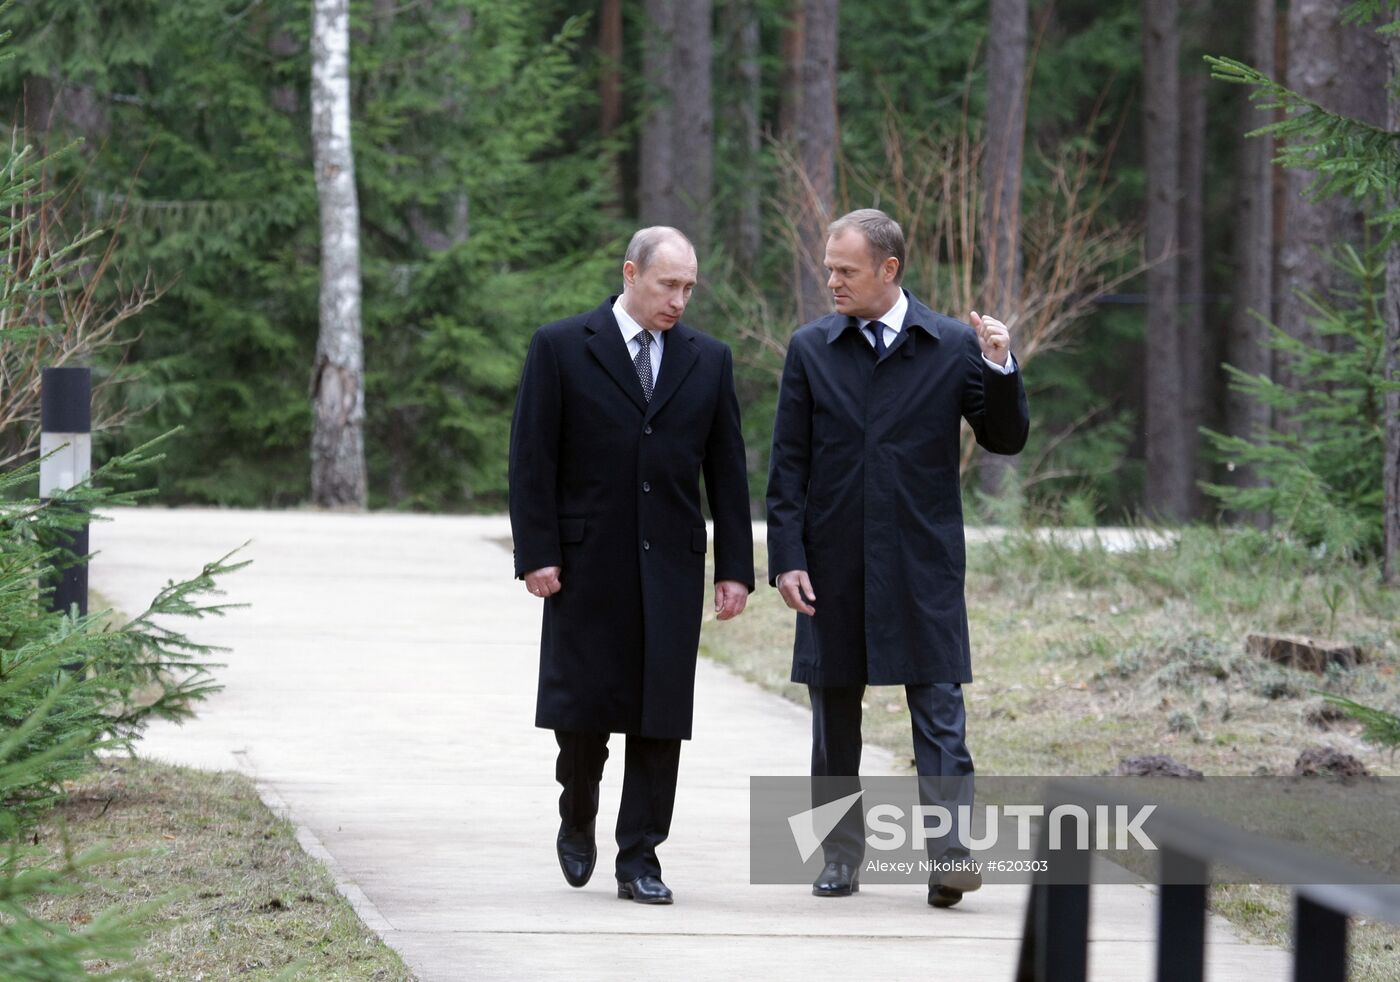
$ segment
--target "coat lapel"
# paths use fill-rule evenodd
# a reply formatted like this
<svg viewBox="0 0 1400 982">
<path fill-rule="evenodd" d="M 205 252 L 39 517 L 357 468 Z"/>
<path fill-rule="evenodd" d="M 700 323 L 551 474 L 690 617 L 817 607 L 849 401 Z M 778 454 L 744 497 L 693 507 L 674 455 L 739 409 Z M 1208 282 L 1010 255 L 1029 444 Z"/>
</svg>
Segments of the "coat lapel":
<svg viewBox="0 0 1400 982">
<path fill-rule="evenodd" d="M 587 349 L 640 411 L 646 412 L 648 407 L 636 369 L 628 355 L 627 347 L 611 309 L 613 300 L 609 299 L 590 316 L 586 326 L 591 335 L 586 342 Z"/>
<path fill-rule="evenodd" d="M 691 371 L 698 357 L 698 346 L 693 332 L 683 324 L 677 323 L 666 335 L 662 351 L 661 368 L 650 404 L 646 408 L 646 417 L 649 421 L 666 403 Z M 637 389 L 640 393 L 640 382 Z"/>
<path fill-rule="evenodd" d="M 906 291 L 909 303 L 902 328 L 896 340 L 887 353 L 887 357 L 893 357 L 896 351 L 901 351 L 903 358 L 911 358 L 915 355 L 917 339 L 914 334 L 914 328 L 919 328 L 926 332 L 933 341 L 940 341 L 941 333 L 938 323 L 939 315 L 934 314 L 931 310 Z"/>
</svg>

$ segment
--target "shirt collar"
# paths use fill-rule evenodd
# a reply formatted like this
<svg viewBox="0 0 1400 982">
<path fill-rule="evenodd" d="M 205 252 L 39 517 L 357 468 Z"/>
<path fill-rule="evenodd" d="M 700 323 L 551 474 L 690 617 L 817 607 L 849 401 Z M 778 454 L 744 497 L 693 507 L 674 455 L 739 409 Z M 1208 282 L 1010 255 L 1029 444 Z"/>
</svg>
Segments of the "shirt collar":
<svg viewBox="0 0 1400 982">
<path fill-rule="evenodd" d="M 940 320 L 942 315 L 935 314 L 910 293 L 902 288 L 901 293 L 907 304 L 907 312 L 903 315 L 908 327 L 920 327 L 931 337 L 936 340 L 941 339 Z M 825 325 L 827 343 L 833 343 L 848 329 L 860 329 L 856 317 L 832 313 L 818 323 Z"/>
<path fill-rule="evenodd" d="M 896 303 L 878 320 L 886 326 L 892 329 L 897 333 L 902 330 L 909 304 L 907 297 L 901 287 Z M 858 319 L 858 326 L 863 329 L 872 322 L 868 319 Z"/>
<path fill-rule="evenodd" d="M 644 328 L 633 319 L 623 306 L 621 296 L 613 304 L 613 313 L 622 334 L 625 343 L 632 341 Z M 652 331 L 648 329 L 654 341 L 661 342 L 661 335 L 665 332 Z"/>
</svg>

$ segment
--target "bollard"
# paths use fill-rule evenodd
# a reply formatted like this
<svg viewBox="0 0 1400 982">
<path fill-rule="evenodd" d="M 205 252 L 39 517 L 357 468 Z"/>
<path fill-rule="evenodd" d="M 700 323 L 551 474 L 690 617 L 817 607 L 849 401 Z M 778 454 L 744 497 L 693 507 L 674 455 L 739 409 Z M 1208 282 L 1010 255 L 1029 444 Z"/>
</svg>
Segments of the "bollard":
<svg viewBox="0 0 1400 982">
<path fill-rule="evenodd" d="M 40 498 L 47 499 L 86 480 L 91 473 L 91 371 L 87 368 L 46 368 L 42 371 L 41 394 L 41 456 L 48 457 L 40 464 Z M 52 610 L 68 612 L 76 605 L 80 615 L 88 614 L 88 573 L 86 558 L 89 552 L 89 526 L 86 522 L 80 527 L 62 534 L 54 544 L 75 556 L 75 561 L 57 565 L 53 572 L 54 587 L 50 605 Z"/>
</svg>

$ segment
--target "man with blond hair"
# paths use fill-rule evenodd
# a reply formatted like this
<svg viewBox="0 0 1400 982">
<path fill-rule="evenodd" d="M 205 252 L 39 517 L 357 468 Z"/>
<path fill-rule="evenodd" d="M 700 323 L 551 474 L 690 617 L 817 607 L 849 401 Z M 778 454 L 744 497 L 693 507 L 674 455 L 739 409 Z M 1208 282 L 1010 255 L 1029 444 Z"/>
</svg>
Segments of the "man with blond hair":
<svg viewBox="0 0 1400 982">
<path fill-rule="evenodd" d="M 866 685 L 904 685 L 912 719 L 915 760 L 924 802 L 971 807 L 973 764 L 966 745 L 962 684 L 972 680 L 963 582 L 965 562 L 960 483 L 960 421 L 966 419 L 980 444 L 993 453 L 1014 454 L 1024 446 L 1029 428 L 1028 405 L 1005 324 L 971 311 L 970 325 L 933 312 L 902 286 L 906 246 L 900 225 L 877 209 L 861 209 L 832 222 L 824 256 L 835 312 L 798 329 L 789 342 L 774 428 L 767 499 L 769 580 L 797 613 L 792 680 L 808 686 L 813 712 L 812 765 L 814 805 L 858 790 L 861 749 L 861 701 Z M 858 892 L 864 837 L 862 817 L 853 809 L 824 842 L 825 866 L 812 887 L 818 897 L 842 897 Z M 959 840 L 956 821 L 953 833 L 930 841 L 929 905 L 946 908 L 982 884 Z"/>
</svg>

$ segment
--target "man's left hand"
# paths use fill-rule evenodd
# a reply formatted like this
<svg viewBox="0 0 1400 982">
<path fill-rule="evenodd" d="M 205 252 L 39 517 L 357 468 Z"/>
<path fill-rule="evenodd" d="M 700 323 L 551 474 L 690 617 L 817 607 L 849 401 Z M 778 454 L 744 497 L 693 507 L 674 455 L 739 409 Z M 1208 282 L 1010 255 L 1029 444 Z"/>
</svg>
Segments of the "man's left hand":
<svg viewBox="0 0 1400 982">
<path fill-rule="evenodd" d="M 745 608 L 749 591 L 746 585 L 737 581 L 720 581 L 715 584 L 714 606 L 718 620 L 723 621 L 730 619 L 739 615 Z"/>
<path fill-rule="evenodd" d="M 1011 340 L 1008 328 L 1000 321 L 992 317 L 979 315 L 977 311 L 972 311 L 970 321 L 977 334 L 983 355 L 1000 366 L 1005 367 L 1010 354 Z"/>
</svg>

